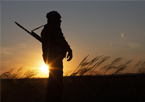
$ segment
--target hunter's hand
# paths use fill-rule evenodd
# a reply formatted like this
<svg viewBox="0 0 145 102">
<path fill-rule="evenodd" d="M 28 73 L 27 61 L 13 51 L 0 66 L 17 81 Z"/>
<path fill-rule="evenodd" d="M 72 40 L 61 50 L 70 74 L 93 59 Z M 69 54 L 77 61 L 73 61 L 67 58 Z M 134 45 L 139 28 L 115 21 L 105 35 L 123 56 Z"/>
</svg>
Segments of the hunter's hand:
<svg viewBox="0 0 145 102">
<path fill-rule="evenodd" d="M 72 56 L 72 51 L 71 48 L 68 52 L 67 59 L 67 61 L 70 61 L 72 59 L 73 55 Z"/>
</svg>

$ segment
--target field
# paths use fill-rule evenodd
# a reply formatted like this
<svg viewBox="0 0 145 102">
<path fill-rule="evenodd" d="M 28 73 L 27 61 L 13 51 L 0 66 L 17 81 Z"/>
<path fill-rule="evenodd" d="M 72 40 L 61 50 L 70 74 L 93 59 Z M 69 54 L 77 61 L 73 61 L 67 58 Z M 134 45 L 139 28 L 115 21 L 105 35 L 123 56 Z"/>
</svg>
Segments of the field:
<svg viewBox="0 0 145 102">
<path fill-rule="evenodd" d="M 116 76 L 110 75 L 112 76 L 74 76 L 64 77 L 64 89 L 62 97 L 62 102 L 141 102 L 145 102 L 145 75 L 114 75 Z M 47 79 L 2 79 L 1 82 L 1 101 L 4 102 L 44 102 L 45 98 L 46 92 Z"/>
</svg>

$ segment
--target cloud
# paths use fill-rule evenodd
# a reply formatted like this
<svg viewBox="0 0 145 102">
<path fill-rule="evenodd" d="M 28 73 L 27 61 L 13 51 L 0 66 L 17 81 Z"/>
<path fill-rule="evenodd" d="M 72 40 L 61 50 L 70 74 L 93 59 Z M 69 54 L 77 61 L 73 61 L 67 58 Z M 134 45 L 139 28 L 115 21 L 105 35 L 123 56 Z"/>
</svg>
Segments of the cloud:
<svg viewBox="0 0 145 102">
<path fill-rule="evenodd" d="M 13 51 L 13 48 L 7 47 L 1 47 L 0 55 L 1 54 L 8 55 L 12 54 L 11 51 L 12 49 Z"/>
<path fill-rule="evenodd" d="M 26 48 L 27 46 L 27 44 L 23 44 L 22 43 L 18 44 L 18 47 L 21 48 Z"/>
<path fill-rule="evenodd" d="M 20 44 L 22 43 L 18 44 L 14 47 L 1 47 L 0 54 L 5 55 L 9 55 L 13 54 L 14 50 L 15 52 L 16 50 L 22 48 L 20 49 L 28 47 L 27 46 L 27 44 Z"/>
<path fill-rule="evenodd" d="M 129 43 L 129 45 L 128 43 L 129 47 L 136 49 L 143 47 L 138 43 Z"/>
</svg>

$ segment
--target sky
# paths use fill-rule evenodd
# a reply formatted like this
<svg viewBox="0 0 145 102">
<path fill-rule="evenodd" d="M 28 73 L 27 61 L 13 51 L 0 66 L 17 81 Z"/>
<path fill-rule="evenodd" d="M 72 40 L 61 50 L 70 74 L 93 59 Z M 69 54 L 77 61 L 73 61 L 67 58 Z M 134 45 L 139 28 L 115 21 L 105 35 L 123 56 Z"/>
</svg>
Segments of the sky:
<svg viewBox="0 0 145 102">
<path fill-rule="evenodd" d="M 3 0 L 0 2 L 1 10 L 1 69 L 1 73 L 8 70 L 12 68 L 18 68 L 23 67 L 24 70 L 35 69 L 40 68 L 43 62 L 42 56 L 41 43 L 20 28 L 14 23 L 15 21 L 19 23 L 30 31 L 38 27 L 47 23 L 46 14 L 53 10 L 58 11 L 61 15 L 62 24 L 61 25 L 62 31 L 67 41 L 71 47 L 73 51 L 73 57 L 72 61 L 68 62 L 64 58 L 64 72 L 73 71 L 79 64 L 85 56 L 89 55 L 89 59 L 102 55 L 106 56 L 110 56 L 112 60 L 118 57 L 122 57 L 124 62 L 133 59 L 132 65 L 141 60 L 145 60 L 145 11 L 145 1 L 84 1 L 9 1 Z M 40 35 L 42 28 L 34 32 Z M 40 77 L 45 75 L 40 74 Z"/>
</svg>

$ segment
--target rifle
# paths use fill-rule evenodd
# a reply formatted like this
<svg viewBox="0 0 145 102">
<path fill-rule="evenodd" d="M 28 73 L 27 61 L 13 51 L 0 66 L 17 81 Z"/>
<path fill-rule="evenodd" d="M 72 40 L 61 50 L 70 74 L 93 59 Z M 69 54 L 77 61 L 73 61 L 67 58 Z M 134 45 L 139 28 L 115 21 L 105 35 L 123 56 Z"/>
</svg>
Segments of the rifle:
<svg viewBox="0 0 145 102">
<path fill-rule="evenodd" d="M 36 33 L 32 33 L 22 26 L 19 23 L 15 22 L 18 26 L 24 30 L 35 38 L 42 43 L 42 38 L 38 35 Z M 43 26 L 41 26 L 31 31 L 37 30 L 36 29 L 38 29 Z M 44 25 L 43 25 L 44 26 Z"/>
</svg>

